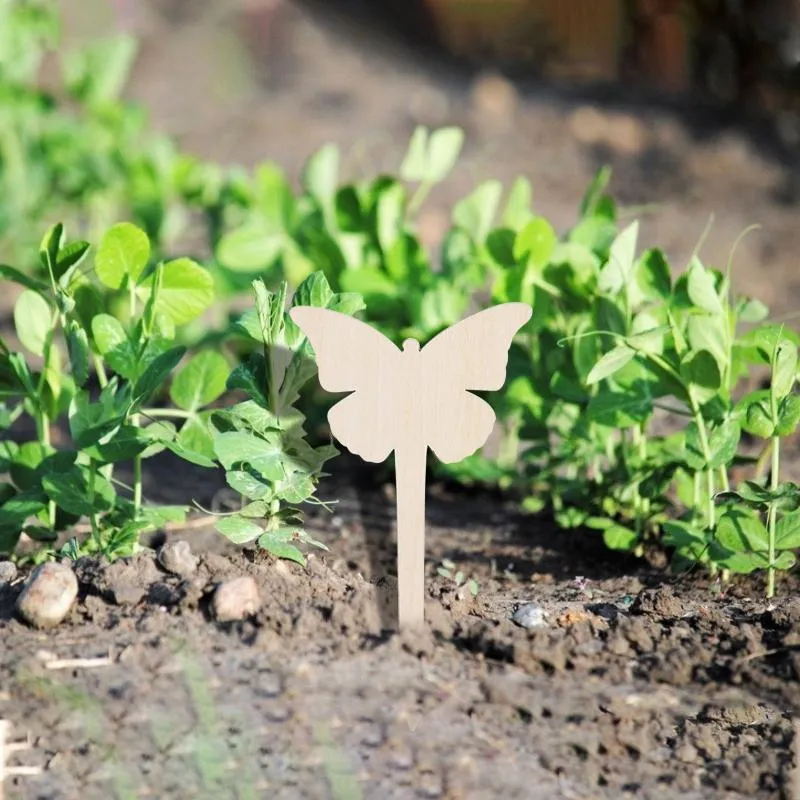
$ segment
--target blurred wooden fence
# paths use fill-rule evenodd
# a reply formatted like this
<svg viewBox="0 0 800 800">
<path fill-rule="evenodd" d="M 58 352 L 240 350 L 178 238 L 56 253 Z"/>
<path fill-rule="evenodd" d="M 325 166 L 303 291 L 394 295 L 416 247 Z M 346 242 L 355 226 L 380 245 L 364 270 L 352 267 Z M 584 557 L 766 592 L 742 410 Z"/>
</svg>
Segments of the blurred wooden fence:
<svg viewBox="0 0 800 800">
<path fill-rule="evenodd" d="M 416 0 L 421 3 L 441 45 L 452 54 L 476 62 L 490 62 L 532 68 L 546 78 L 562 78 L 566 80 L 635 83 L 676 94 L 700 87 L 713 92 L 720 86 L 734 86 L 724 99 L 736 99 L 751 92 L 753 86 L 781 80 L 791 73 L 797 75 L 800 50 L 800 0 Z M 727 70 L 729 74 L 722 79 L 715 73 Z"/>
</svg>

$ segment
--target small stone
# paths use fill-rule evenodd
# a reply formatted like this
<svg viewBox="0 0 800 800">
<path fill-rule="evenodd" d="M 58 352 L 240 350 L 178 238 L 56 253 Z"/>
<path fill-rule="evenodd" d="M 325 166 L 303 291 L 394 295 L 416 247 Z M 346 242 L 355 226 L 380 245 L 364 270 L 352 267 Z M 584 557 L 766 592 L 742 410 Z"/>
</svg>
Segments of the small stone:
<svg viewBox="0 0 800 800">
<path fill-rule="evenodd" d="M 66 618 L 78 594 L 78 581 L 71 567 L 62 563 L 48 562 L 41 565 L 34 570 L 28 582 L 17 600 L 16 607 L 18 615 L 31 626 L 42 629 L 55 627 Z"/>
<path fill-rule="evenodd" d="M 11 583 L 16 577 L 18 572 L 16 565 L 10 561 L 2 561 L 0 564 L 0 585 L 7 583 Z"/>
<path fill-rule="evenodd" d="M 217 620 L 223 622 L 242 620 L 258 611 L 261 604 L 258 588 L 254 579 L 248 575 L 226 581 L 218 585 L 212 600 L 212 609 Z"/>
<path fill-rule="evenodd" d="M 504 128 L 510 126 L 516 115 L 519 103 L 519 95 L 513 84 L 501 75 L 489 72 L 477 77 L 471 89 L 471 95 L 472 111 L 482 123 L 496 127 Z"/>
<path fill-rule="evenodd" d="M 534 604 L 526 604 L 519 607 L 514 613 L 510 619 L 522 628 L 531 629 L 548 627 L 545 610 L 542 607 Z"/>
<path fill-rule="evenodd" d="M 186 578 L 192 576 L 197 570 L 198 562 L 196 557 L 192 553 L 188 542 L 184 541 L 166 543 L 159 552 L 158 558 L 159 562 L 164 569 L 173 574 Z"/>
</svg>

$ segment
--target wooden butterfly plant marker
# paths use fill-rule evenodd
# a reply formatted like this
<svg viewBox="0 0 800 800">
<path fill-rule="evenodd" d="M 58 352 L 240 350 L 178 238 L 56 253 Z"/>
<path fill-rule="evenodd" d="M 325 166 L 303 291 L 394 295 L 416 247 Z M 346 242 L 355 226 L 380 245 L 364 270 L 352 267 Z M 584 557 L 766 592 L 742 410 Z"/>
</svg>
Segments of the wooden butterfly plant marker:
<svg viewBox="0 0 800 800">
<path fill-rule="evenodd" d="M 396 471 L 399 627 L 419 626 L 424 620 L 425 496 L 427 447 L 445 464 L 461 461 L 484 445 L 496 422 L 493 408 L 468 390 L 498 391 L 505 382 L 509 348 L 517 331 L 531 318 L 531 307 L 521 303 L 505 303 L 482 311 L 437 334 L 423 349 L 415 339 L 405 340 L 402 351 L 377 330 L 349 316 L 327 309 L 298 306 L 289 311 L 292 319 L 306 335 L 316 356 L 320 384 L 325 391 L 352 394 L 334 405 L 328 416 L 331 432 L 351 452 L 370 462 L 383 462 L 394 450 Z"/>
</svg>

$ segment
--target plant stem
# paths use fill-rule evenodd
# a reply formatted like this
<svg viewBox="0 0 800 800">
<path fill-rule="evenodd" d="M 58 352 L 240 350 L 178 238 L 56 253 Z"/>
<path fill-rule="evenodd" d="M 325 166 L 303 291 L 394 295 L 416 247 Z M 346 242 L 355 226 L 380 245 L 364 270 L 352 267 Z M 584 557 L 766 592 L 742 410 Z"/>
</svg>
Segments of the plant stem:
<svg viewBox="0 0 800 800">
<path fill-rule="evenodd" d="M 407 213 L 409 217 L 413 216 L 419 209 L 433 187 L 433 184 L 429 182 L 422 182 L 416 190 L 409 203 L 407 209 Z"/>
<path fill-rule="evenodd" d="M 768 511 L 768 556 L 767 599 L 775 596 L 775 569 L 774 565 L 775 557 L 776 526 L 777 520 L 777 505 L 774 501 L 769 504 Z M 771 490 L 774 492 L 778 490 L 779 482 L 780 454 L 780 438 L 776 436 L 772 440 Z"/>
<path fill-rule="evenodd" d="M 182 410 L 183 409 L 157 408 L 146 408 L 141 410 L 141 414 L 147 417 L 154 417 L 184 419 L 189 419 L 194 416 L 194 412 Z"/>
<path fill-rule="evenodd" d="M 142 461 L 141 454 L 137 454 L 133 460 L 133 500 L 135 517 L 138 518 L 141 509 L 142 501 Z M 140 426 L 139 414 L 131 416 L 131 423 L 136 427 Z"/>
<path fill-rule="evenodd" d="M 96 463 L 92 458 L 89 465 L 89 500 L 91 508 L 90 517 L 91 532 L 92 538 L 98 548 L 98 552 L 102 552 L 101 542 L 97 524 L 96 511 L 94 502 L 95 496 L 95 485 Z"/>
</svg>

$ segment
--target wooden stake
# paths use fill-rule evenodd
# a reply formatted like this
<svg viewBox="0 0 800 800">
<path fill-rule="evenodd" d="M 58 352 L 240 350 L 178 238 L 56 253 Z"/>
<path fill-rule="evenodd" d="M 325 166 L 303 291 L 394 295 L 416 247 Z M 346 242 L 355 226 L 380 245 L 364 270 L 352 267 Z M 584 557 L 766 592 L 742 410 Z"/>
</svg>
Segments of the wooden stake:
<svg viewBox="0 0 800 800">
<path fill-rule="evenodd" d="M 425 498 L 427 447 L 416 442 L 398 448 L 395 452 L 397 521 L 398 622 L 402 629 L 424 625 L 424 609 L 425 587 L 424 582 L 425 560 Z"/>
<path fill-rule="evenodd" d="M 508 352 L 515 334 L 531 318 L 531 307 L 521 303 L 507 303 L 479 312 L 436 335 L 422 350 L 415 340 L 404 341 L 402 350 L 376 330 L 351 317 L 327 309 L 297 306 L 289 314 L 307 337 L 316 355 L 320 385 L 328 391 L 352 393 L 333 407 L 328 416 L 332 434 L 353 453 L 370 462 L 383 462 L 394 450 L 396 458 L 398 561 L 398 617 L 402 629 L 424 623 L 424 537 L 426 460 L 428 446 L 440 460 L 449 463 L 460 461 L 484 445 L 496 421 L 492 408 L 469 390 L 498 391 L 505 381 Z"/>
</svg>

